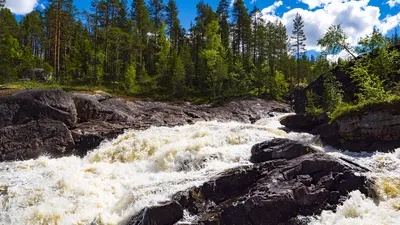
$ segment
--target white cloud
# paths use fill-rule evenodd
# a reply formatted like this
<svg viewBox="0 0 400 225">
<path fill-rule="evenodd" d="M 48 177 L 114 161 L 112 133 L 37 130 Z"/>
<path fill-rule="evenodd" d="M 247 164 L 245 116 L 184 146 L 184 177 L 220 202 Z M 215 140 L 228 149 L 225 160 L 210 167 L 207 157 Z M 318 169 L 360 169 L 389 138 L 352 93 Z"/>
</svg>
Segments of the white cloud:
<svg viewBox="0 0 400 225">
<path fill-rule="evenodd" d="M 370 0 L 300 0 L 303 2 L 314 3 L 309 7 L 322 7 L 312 10 L 296 8 L 284 13 L 282 17 L 280 18 L 273 13 L 267 13 L 263 10 L 264 19 L 269 20 L 273 20 L 280 19 L 287 27 L 288 36 L 292 36 L 293 24 L 293 20 L 298 12 L 302 16 L 305 24 L 304 31 L 307 37 L 306 46 L 308 50 L 320 50 L 317 44 L 317 40 L 324 36 L 325 31 L 333 24 L 336 25 L 341 24 L 344 31 L 349 37 L 348 41 L 353 45 L 357 44 L 360 38 L 371 33 L 374 27 L 377 27 L 385 35 L 390 30 L 400 24 L 400 13 L 392 16 L 387 16 L 384 20 L 379 20 L 380 15 L 380 10 L 378 7 L 369 5 Z"/>
<path fill-rule="evenodd" d="M 336 2 L 340 2 L 343 0 L 300 0 L 300 2 L 304 2 L 303 3 L 308 5 L 310 9 L 315 9 L 313 8 L 321 7 L 325 5 L 329 4 L 336 1 Z"/>
<path fill-rule="evenodd" d="M 34 9 L 38 4 L 38 0 L 7 0 L 5 6 L 11 10 L 11 12 L 12 12 L 18 15 L 23 15 L 28 13 L 34 10 Z"/>
<path fill-rule="evenodd" d="M 327 55 L 327 60 L 331 63 L 337 62 L 339 58 L 345 60 L 353 59 L 352 58 L 353 56 L 346 51 L 344 50 L 342 50 L 339 54 L 335 55 Z M 354 52 L 353 54 L 355 54 Z"/>
<path fill-rule="evenodd" d="M 275 14 L 276 9 L 284 4 L 283 3 L 281 0 L 279 1 L 274 2 L 274 4 L 270 6 L 263 9 L 262 12 L 264 14 Z M 254 0 L 251 2 L 256 1 Z"/>
<path fill-rule="evenodd" d="M 388 0 L 387 4 L 392 8 L 393 7 L 397 4 L 400 4 L 400 0 Z"/>
</svg>

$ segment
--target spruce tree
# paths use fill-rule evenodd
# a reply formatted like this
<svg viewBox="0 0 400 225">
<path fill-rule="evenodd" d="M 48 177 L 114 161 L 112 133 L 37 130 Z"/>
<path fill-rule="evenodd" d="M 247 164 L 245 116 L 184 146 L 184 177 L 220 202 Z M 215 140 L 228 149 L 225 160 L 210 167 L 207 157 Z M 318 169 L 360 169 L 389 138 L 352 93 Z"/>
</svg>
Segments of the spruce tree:
<svg viewBox="0 0 400 225">
<path fill-rule="evenodd" d="M 228 20 L 229 20 L 229 9 L 230 3 L 227 1 L 229 0 L 221 0 L 219 3 L 217 10 L 218 20 L 220 28 L 219 33 L 220 31 L 221 40 L 223 45 L 225 49 L 228 49 L 230 46 L 230 28 Z"/>
<path fill-rule="evenodd" d="M 163 0 L 149 0 L 148 9 L 150 16 L 153 21 L 155 29 L 159 29 L 161 25 L 165 18 L 164 18 L 165 16 L 164 11 L 166 6 L 164 5 Z"/>
<path fill-rule="evenodd" d="M 299 86 L 300 82 L 300 63 L 301 55 L 305 50 L 305 46 L 306 37 L 304 33 L 304 22 L 301 15 L 297 13 L 295 18 L 293 21 L 293 30 L 292 34 L 295 36 L 292 36 L 293 42 L 294 40 L 293 47 L 294 47 L 296 52 L 297 68 L 297 83 Z"/>
<path fill-rule="evenodd" d="M 147 74 L 145 67 L 145 58 L 144 51 L 147 46 L 148 34 L 150 30 L 150 17 L 144 0 L 134 0 L 132 3 L 132 14 L 134 33 L 136 40 L 135 39 L 136 44 L 135 48 L 138 52 L 137 67 L 136 66 L 137 75 L 138 79 L 144 79 Z"/>
<path fill-rule="evenodd" d="M 178 9 L 175 0 L 169 0 L 166 10 L 167 10 L 166 16 L 166 20 L 168 31 L 169 36 L 171 40 L 173 49 L 178 50 L 178 46 L 179 38 L 181 31 L 180 22 L 178 16 Z"/>
</svg>

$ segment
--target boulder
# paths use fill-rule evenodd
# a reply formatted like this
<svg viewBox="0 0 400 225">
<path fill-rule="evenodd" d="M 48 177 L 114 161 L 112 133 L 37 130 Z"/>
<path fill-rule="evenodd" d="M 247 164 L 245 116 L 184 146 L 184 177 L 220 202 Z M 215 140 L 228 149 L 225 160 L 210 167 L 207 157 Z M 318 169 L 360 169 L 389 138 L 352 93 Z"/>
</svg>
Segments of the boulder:
<svg viewBox="0 0 400 225">
<path fill-rule="evenodd" d="M 319 127 L 329 122 L 329 118 L 327 114 L 325 112 L 324 114 L 313 116 L 315 115 L 307 115 L 309 114 L 304 115 L 298 114 L 290 115 L 283 117 L 280 121 L 281 124 L 285 126 L 288 130 L 298 132 L 306 132 L 315 134 L 319 133 Z"/>
<path fill-rule="evenodd" d="M 330 156 L 324 153 L 315 151 L 306 151 L 307 147 L 292 141 L 280 139 L 257 145 L 254 149 L 261 149 L 269 155 L 252 166 L 245 166 L 229 170 L 215 177 L 201 186 L 192 188 L 184 192 L 177 193 L 174 197 L 182 206 L 182 207 L 198 217 L 197 224 L 236 225 L 266 225 L 287 224 L 302 223 L 296 217 L 300 215 L 306 216 L 320 213 L 323 209 L 334 209 L 336 205 L 345 200 L 348 193 L 354 190 L 359 190 L 367 195 L 369 188 L 367 177 L 358 174 L 366 170 L 354 164 Z M 279 150 L 279 146 L 283 146 L 279 154 L 273 155 L 272 151 Z M 260 154 L 258 150 L 254 153 Z"/>
<path fill-rule="evenodd" d="M 35 158 L 41 155 L 49 155 L 55 157 L 59 157 L 71 154 L 74 147 L 74 141 L 71 133 L 65 124 L 59 121 L 41 119 L 36 121 L 31 121 L 25 124 L 21 124 L 17 125 L 4 127 L 0 129 L 0 155 L 1 153 L 0 161 L 13 160 L 25 160 Z"/>
<path fill-rule="evenodd" d="M 251 150 L 251 156 L 250 161 L 254 163 L 258 163 L 273 160 L 284 159 L 289 160 L 311 152 L 316 152 L 313 148 L 304 145 L 298 142 L 285 139 L 278 138 L 270 141 L 267 141 L 254 145 Z"/>
<path fill-rule="evenodd" d="M 157 206 L 149 207 L 145 208 L 139 213 L 131 218 L 127 225 L 173 225 L 177 222 L 183 218 L 183 210 L 179 203 L 175 202 L 168 202 Z"/>
<path fill-rule="evenodd" d="M 78 122 L 82 123 L 83 122 L 87 122 L 91 120 L 97 120 L 106 121 L 111 119 L 113 115 L 113 110 L 102 104 L 94 97 L 93 97 L 86 95 L 76 94 L 72 94 L 72 98 L 74 102 L 77 113 Z"/>
<path fill-rule="evenodd" d="M 31 90 L 18 92 L 11 95 L 10 96 L 0 97 L 0 128 L 16 124 L 23 124 L 32 120 L 47 119 L 61 121 L 69 127 L 75 126 L 76 120 L 76 112 L 75 105 L 72 99 L 68 94 L 61 90 L 55 89 L 46 89 L 44 90 Z"/>
</svg>

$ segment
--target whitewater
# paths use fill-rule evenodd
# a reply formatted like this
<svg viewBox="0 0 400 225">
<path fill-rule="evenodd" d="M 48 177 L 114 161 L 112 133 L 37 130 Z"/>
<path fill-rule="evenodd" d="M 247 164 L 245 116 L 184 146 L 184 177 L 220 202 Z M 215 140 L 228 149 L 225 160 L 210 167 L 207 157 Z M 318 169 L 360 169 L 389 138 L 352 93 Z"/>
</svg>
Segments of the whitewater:
<svg viewBox="0 0 400 225">
<path fill-rule="evenodd" d="M 107 141 L 83 158 L 75 156 L 54 159 L 44 156 L 34 160 L 0 163 L 0 225 L 45 224 L 64 225 L 112 225 L 123 224 L 142 209 L 169 200 L 173 194 L 191 187 L 200 185 L 222 171 L 242 165 L 249 165 L 250 149 L 256 143 L 278 137 L 301 141 L 337 157 L 344 157 L 372 170 L 366 175 L 375 181 L 376 198 L 369 198 L 357 191 L 349 193 L 349 199 L 334 212 L 327 211 L 309 218 L 312 225 L 354 224 L 400 224 L 400 150 L 390 153 L 377 153 L 373 154 L 340 152 L 331 148 L 325 148 L 319 145 L 316 137 L 309 134 L 282 131 L 279 119 L 283 114 L 275 117 L 260 120 L 253 124 L 246 124 L 235 122 L 223 123 L 214 121 L 210 122 L 199 122 L 195 124 L 175 127 L 155 127 L 142 131 L 129 130 L 112 141 Z M 192 218 L 186 212 L 184 220 L 188 223 Z"/>
</svg>

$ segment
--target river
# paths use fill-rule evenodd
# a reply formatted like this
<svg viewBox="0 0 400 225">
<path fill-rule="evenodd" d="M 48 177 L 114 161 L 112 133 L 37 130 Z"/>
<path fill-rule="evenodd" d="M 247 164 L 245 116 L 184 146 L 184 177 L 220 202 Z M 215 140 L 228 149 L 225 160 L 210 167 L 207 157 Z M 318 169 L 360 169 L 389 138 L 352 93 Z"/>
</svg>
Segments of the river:
<svg viewBox="0 0 400 225">
<path fill-rule="evenodd" d="M 259 120 L 255 124 L 208 122 L 199 122 L 195 124 L 176 127 L 153 127 L 144 131 L 129 130 L 112 141 L 106 142 L 83 158 L 74 156 L 54 159 L 44 156 L 34 160 L 0 163 L 0 225 L 41 224 L 74 225 L 89 224 L 110 225 L 123 224 L 133 215 L 145 207 L 167 200 L 175 193 L 203 183 L 213 176 L 227 169 L 243 165 L 249 165 L 250 149 L 256 143 L 278 137 L 284 137 L 309 143 L 317 139 L 312 135 L 301 133 L 287 133 L 279 129 L 281 126 L 277 117 Z M 357 191 L 349 193 L 350 197 L 342 206 L 338 206 L 337 212 L 325 211 L 320 215 L 311 217 L 311 225 L 348 224 L 400 224 L 400 150 L 393 153 L 360 154 L 342 153 L 330 148 L 326 148 L 313 144 L 320 150 L 339 157 L 346 157 L 374 171 L 366 174 L 376 181 L 377 198 L 373 199 L 367 198 Z M 186 213 L 184 219 L 187 223 L 193 218 Z"/>
</svg>

